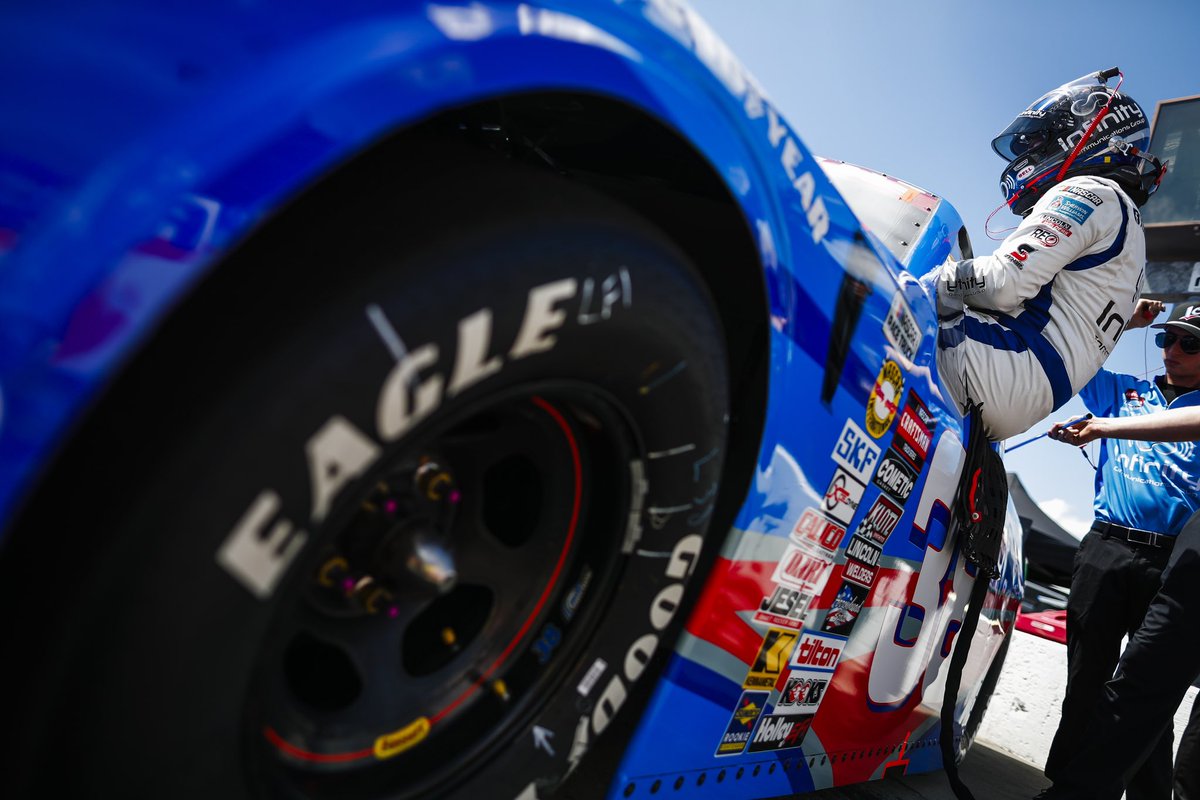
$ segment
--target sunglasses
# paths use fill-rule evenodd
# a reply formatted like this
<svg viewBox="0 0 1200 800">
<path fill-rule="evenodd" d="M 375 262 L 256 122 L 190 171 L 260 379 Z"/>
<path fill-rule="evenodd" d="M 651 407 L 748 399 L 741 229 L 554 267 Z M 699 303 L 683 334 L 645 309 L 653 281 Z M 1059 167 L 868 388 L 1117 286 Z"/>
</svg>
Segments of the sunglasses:
<svg viewBox="0 0 1200 800">
<path fill-rule="evenodd" d="M 1186 354 L 1192 355 L 1200 353 L 1200 340 L 1191 335 L 1180 336 L 1174 333 L 1166 332 L 1160 332 L 1155 335 L 1155 344 L 1160 348 L 1165 350 L 1178 342 L 1180 349 Z"/>
</svg>

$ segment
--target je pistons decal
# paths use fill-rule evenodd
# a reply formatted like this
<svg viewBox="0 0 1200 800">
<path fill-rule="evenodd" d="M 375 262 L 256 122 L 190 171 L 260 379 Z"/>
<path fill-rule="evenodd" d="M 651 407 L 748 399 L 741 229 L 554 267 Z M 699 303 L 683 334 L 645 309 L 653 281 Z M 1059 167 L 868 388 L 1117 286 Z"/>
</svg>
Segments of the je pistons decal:
<svg viewBox="0 0 1200 800">
<path fill-rule="evenodd" d="M 772 575 L 772 581 L 792 587 L 808 593 L 817 594 L 822 590 L 833 567 L 833 561 L 824 555 L 814 554 L 789 542 Z"/>
<path fill-rule="evenodd" d="M 903 388 L 903 375 L 901 369 L 895 362 L 889 360 L 884 363 L 878 376 L 866 405 L 866 425 L 868 433 L 875 438 L 880 438 L 889 428 L 895 416 Z"/>
<path fill-rule="evenodd" d="M 839 660 L 847 641 L 845 638 L 806 630 L 794 652 L 789 664 L 790 668 L 832 673 Z"/>
<path fill-rule="evenodd" d="M 743 751 L 750 739 L 751 733 L 766 704 L 770 693 L 761 691 L 744 691 L 741 696 L 716 751 L 716 756 L 739 754 Z"/>
<path fill-rule="evenodd" d="M 833 451 L 832 458 L 850 473 L 860 480 L 866 482 L 880 455 L 880 448 L 851 420 L 847 419 Z"/>
<path fill-rule="evenodd" d="M 828 519 L 813 509 L 806 509 L 797 523 L 791 535 L 791 540 L 808 550 L 815 553 L 831 554 L 836 551 L 846 533 L 846 528 L 838 525 Z"/>
<path fill-rule="evenodd" d="M 786 586 L 777 586 L 769 597 L 764 597 L 754 617 L 755 621 L 764 622 L 770 625 L 790 628 L 796 630 L 800 629 L 805 613 L 814 596 Z"/>
<path fill-rule="evenodd" d="M 867 589 L 851 582 L 844 581 L 833 601 L 821 629 L 822 632 L 833 633 L 843 636 L 849 635 L 861 613 L 868 593 Z"/>
<path fill-rule="evenodd" d="M 907 360 L 912 361 L 918 351 L 922 336 L 922 332 L 915 319 L 902 294 L 897 292 L 884 322 L 883 331 L 888 340 Z"/>
<path fill-rule="evenodd" d="M 806 734 L 811 727 L 813 715 L 795 717 L 774 715 L 765 715 L 761 719 L 750 743 L 749 752 L 775 751 L 800 747 Z"/>
<path fill-rule="evenodd" d="M 835 472 L 834 476 L 826 490 L 822 503 L 822 509 L 832 518 L 847 526 L 857 510 L 865 488 L 864 484 L 851 476 L 843 469 L 839 468 Z"/>
<path fill-rule="evenodd" d="M 831 679 L 831 673 L 823 672 L 801 672 L 793 671 L 788 675 L 783 689 L 773 710 L 776 715 L 815 714 L 825 694 Z"/>
<path fill-rule="evenodd" d="M 743 689 L 760 689 L 769 691 L 774 688 L 787 664 L 799 634 L 792 630 L 770 628 L 765 635 L 757 655 L 743 684 Z"/>
<path fill-rule="evenodd" d="M 881 462 L 872 482 L 890 496 L 902 504 L 906 502 L 912 493 L 918 475 L 907 462 L 894 449 L 890 449 Z M 917 454 L 914 448 L 913 453 Z"/>
<path fill-rule="evenodd" d="M 881 494 L 874 503 L 855 531 L 855 535 L 871 541 L 878 545 L 882 546 L 895 529 L 903 512 L 902 508 Z"/>
</svg>

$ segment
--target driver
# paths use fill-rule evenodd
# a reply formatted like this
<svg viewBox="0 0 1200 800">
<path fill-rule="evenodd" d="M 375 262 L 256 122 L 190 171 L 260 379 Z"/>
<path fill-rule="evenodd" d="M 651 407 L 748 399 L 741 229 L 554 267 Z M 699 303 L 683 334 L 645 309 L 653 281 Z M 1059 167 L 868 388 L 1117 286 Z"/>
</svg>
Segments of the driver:
<svg viewBox="0 0 1200 800">
<path fill-rule="evenodd" d="M 1023 220 L 993 254 L 946 263 L 922 278 L 923 285 L 935 287 L 939 318 L 938 371 L 961 411 L 968 402 L 980 403 L 983 421 L 990 438 L 997 441 L 1020 433 L 1064 404 L 1088 382 L 1106 360 L 1125 328 L 1146 326 L 1150 319 L 1133 316 L 1144 278 L 1145 244 L 1139 208 L 1157 188 L 1165 167 L 1144 149 L 1149 143 L 1149 124 L 1138 103 L 1105 82 L 1121 73 L 1115 68 L 1075 80 L 1047 93 L 1027 108 L 991 143 L 994 150 L 1008 162 L 999 183 L 1007 205 Z"/>
</svg>

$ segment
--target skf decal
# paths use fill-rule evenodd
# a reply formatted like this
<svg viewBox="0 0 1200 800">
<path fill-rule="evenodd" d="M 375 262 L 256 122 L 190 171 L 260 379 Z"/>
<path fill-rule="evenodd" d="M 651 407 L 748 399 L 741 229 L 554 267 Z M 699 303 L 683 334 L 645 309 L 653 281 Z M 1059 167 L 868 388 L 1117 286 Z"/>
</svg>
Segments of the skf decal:
<svg viewBox="0 0 1200 800">
<path fill-rule="evenodd" d="M 849 635 L 861 613 L 868 591 L 867 589 L 851 582 L 844 581 L 833 601 L 820 631 L 845 636 Z"/>
<path fill-rule="evenodd" d="M 806 508 L 791 535 L 791 540 L 813 553 L 829 555 L 836 551 L 845 535 L 846 528 L 836 524 L 815 510 Z"/>
<path fill-rule="evenodd" d="M 880 494 L 855 531 L 855 535 L 871 541 L 882 547 L 896 527 L 899 520 L 903 513 L 902 508 L 884 496 Z"/>
<path fill-rule="evenodd" d="M 833 561 L 822 555 L 814 554 L 789 542 L 787 548 L 776 566 L 772 579 L 776 583 L 790 586 L 812 594 L 817 594 L 823 589 L 833 566 Z"/>
<path fill-rule="evenodd" d="M 825 493 L 822 503 L 822 508 L 829 516 L 845 525 L 849 524 L 857 510 L 865 488 L 864 484 L 850 475 L 843 469 L 837 469 Z"/>
<path fill-rule="evenodd" d="M 381 736 L 377 738 L 374 744 L 374 754 L 376 758 L 381 760 L 390 758 L 399 754 L 418 744 L 425 739 L 431 728 L 428 718 L 421 717 L 403 728 Z"/>
<path fill-rule="evenodd" d="M 796 630 L 800 629 L 807 609 L 814 595 L 786 586 L 777 586 L 771 596 L 763 598 L 759 609 L 754 616 L 755 621 L 763 622 L 770 625 L 790 628 Z"/>
<path fill-rule="evenodd" d="M 857 478 L 865 482 L 868 478 L 880 455 L 880 448 L 868 438 L 866 433 L 849 418 L 845 423 L 832 454 L 833 459 Z"/>
<path fill-rule="evenodd" d="M 917 474 L 901 455 L 890 448 L 881 462 L 872 482 L 900 504 L 904 504 L 910 496 L 915 486 Z M 914 448 L 913 455 L 917 455 Z"/>
<path fill-rule="evenodd" d="M 824 634 L 806 630 L 794 652 L 789 664 L 792 669 L 822 670 L 832 673 L 840 658 L 847 640 L 843 637 Z"/>
<path fill-rule="evenodd" d="M 812 715 L 796 717 L 773 715 L 766 715 L 761 718 L 749 747 L 749 752 L 775 751 L 800 747 L 812 723 Z"/>
<path fill-rule="evenodd" d="M 912 312 L 901 293 L 897 292 L 894 298 L 883 327 L 884 333 L 888 340 L 907 360 L 911 361 L 916 357 L 922 338 L 922 332 L 916 321 Z"/>
<path fill-rule="evenodd" d="M 793 630 L 770 628 L 765 635 L 757 655 L 743 684 L 743 689 L 760 689 L 769 691 L 775 687 L 790 657 L 794 646 L 798 638 L 798 633 Z"/>
<path fill-rule="evenodd" d="M 903 377 L 900 367 L 894 362 L 889 360 L 884 363 L 872 390 L 872 394 L 867 403 L 866 420 L 867 430 L 873 438 L 881 438 L 890 426 L 895 416 L 903 388 Z"/>
<path fill-rule="evenodd" d="M 718 756 L 740 754 L 745 748 L 750 739 L 751 733 L 765 706 L 770 692 L 758 691 L 744 691 L 741 696 L 714 755 Z"/>
<path fill-rule="evenodd" d="M 1047 206 L 1047 210 L 1056 215 L 1061 216 L 1077 224 L 1083 224 L 1096 208 L 1085 203 L 1071 198 L 1059 195 L 1052 198 Z"/>
</svg>

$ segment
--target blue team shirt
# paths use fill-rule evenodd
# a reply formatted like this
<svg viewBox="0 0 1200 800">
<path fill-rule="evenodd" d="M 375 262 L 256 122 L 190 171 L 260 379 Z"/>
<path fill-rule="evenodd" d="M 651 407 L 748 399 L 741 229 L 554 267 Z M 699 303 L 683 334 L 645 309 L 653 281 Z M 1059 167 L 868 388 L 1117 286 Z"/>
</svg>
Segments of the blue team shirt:
<svg viewBox="0 0 1200 800">
<path fill-rule="evenodd" d="M 1095 519 L 1175 536 L 1200 504 L 1200 450 L 1195 442 L 1148 442 L 1111 438 L 1101 440 L 1094 509 Z M 1101 369 L 1078 394 L 1088 410 L 1098 416 L 1125 417 L 1156 413 L 1168 408 L 1200 405 L 1200 389 L 1178 397 L 1168 405 L 1165 396 L 1153 382 Z"/>
</svg>

